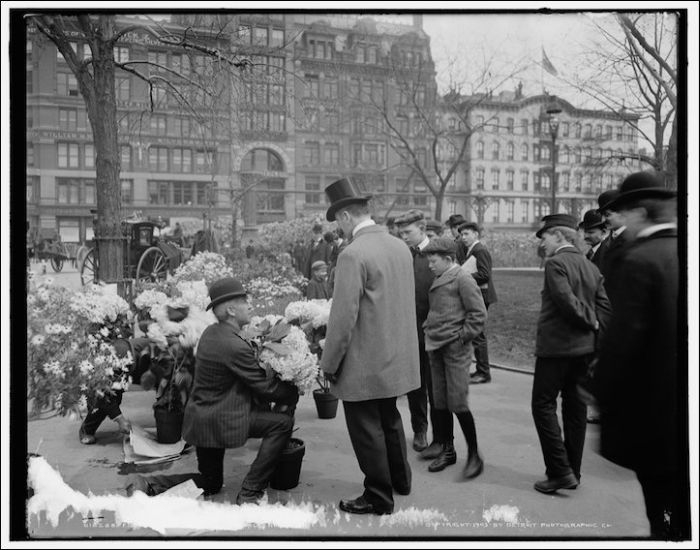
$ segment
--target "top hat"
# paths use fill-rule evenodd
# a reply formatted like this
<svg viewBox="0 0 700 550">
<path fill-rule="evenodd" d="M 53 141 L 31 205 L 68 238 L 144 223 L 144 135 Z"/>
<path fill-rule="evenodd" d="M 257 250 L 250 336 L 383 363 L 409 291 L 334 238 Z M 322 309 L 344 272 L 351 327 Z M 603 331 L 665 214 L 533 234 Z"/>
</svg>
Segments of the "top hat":
<svg viewBox="0 0 700 550">
<path fill-rule="evenodd" d="M 540 238 L 545 231 L 554 227 L 567 227 L 576 230 L 578 229 L 578 221 L 571 215 L 558 213 L 542 217 L 544 224 L 536 233 L 536 237 Z"/>
<path fill-rule="evenodd" d="M 441 237 L 436 237 L 430 241 L 428 245 L 421 251 L 424 254 L 434 253 L 439 254 L 449 254 L 453 255 L 456 254 L 456 243 L 453 238 L 440 236 Z"/>
<path fill-rule="evenodd" d="M 360 195 L 354 184 L 347 178 L 343 178 L 334 182 L 325 188 L 325 192 L 331 204 L 327 211 L 326 216 L 327 220 L 331 222 L 335 220 L 335 213 L 340 209 L 355 203 L 364 203 L 371 199 L 373 195 Z"/>
<path fill-rule="evenodd" d="M 662 199 L 669 199 L 676 196 L 676 192 L 666 189 L 657 173 L 649 171 L 643 171 L 631 174 L 622 182 L 618 189 L 618 195 L 605 207 L 614 210 L 634 200 L 651 198 Z"/>
<path fill-rule="evenodd" d="M 605 191 L 599 195 L 598 200 L 598 204 L 599 206 L 598 211 L 602 214 L 609 209 L 609 205 L 619 196 L 619 192 L 616 188 L 615 190 L 609 190 Z"/>
<path fill-rule="evenodd" d="M 606 222 L 599 210 L 593 209 L 585 212 L 583 220 L 579 225 L 579 229 L 587 230 L 592 229 L 598 227 L 605 227 Z"/>
<path fill-rule="evenodd" d="M 450 216 L 446 222 L 447 227 L 450 227 L 457 226 L 465 221 L 466 221 L 462 215 L 458 214 L 452 214 L 454 215 L 450 215 Z"/>
<path fill-rule="evenodd" d="M 466 221 L 458 225 L 458 231 L 460 232 L 464 230 L 469 229 L 474 231 L 478 233 L 480 233 L 480 229 L 477 223 L 473 222 L 466 222 Z"/>
<path fill-rule="evenodd" d="M 246 292 L 242 285 L 238 280 L 231 277 L 227 277 L 216 281 L 212 284 L 209 290 L 209 294 L 211 301 L 205 309 L 208 310 L 221 303 L 237 297 L 246 296 Z"/>
<path fill-rule="evenodd" d="M 402 215 L 396 218 L 395 218 L 394 222 L 397 227 L 408 225 L 425 219 L 423 212 L 413 209 Z"/>
</svg>

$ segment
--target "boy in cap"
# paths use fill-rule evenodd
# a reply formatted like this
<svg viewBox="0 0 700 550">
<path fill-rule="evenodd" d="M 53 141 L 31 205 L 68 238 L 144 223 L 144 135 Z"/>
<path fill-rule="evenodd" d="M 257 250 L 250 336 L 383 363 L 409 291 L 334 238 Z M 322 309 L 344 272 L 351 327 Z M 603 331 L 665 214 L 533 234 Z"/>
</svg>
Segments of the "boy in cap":
<svg viewBox="0 0 700 550">
<path fill-rule="evenodd" d="M 483 461 L 478 451 L 476 428 L 468 403 L 470 350 L 472 340 L 482 332 L 487 315 L 484 303 L 475 280 L 455 263 L 456 245 L 451 237 L 436 237 L 425 247 L 424 252 L 428 258 L 429 269 L 436 275 L 429 292 L 429 312 L 423 325 L 425 333 L 425 346 L 429 357 L 433 387 L 433 398 L 436 409 L 448 411 L 449 416 L 456 415 L 468 446 L 468 457 L 462 476 L 467 480 L 476 477 L 483 471 Z M 456 462 L 456 454 L 451 436 L 442 452 L 427 468 L 432 472 L 439 471 Z"/>
<path fill-rule="evenodd" d="M 312 272 L 312 276 L 307 286 L 305 295 L 307 299 L 324 299 L 326 300 L 330 298 L 327 282 L 327 265 L 323 260 L 318 260 L 312 264 L 311 268 Z"/>
<path fill-rule="evenodd" d="M 459 265 L 463 265 L 466 260 L 466 247 L 462 241 L 458 229 L 459 226 L 466 221 L 462 215 L 458 214 L 451 214 L 445 224 L 449 228 L 456 243 L 456 260 Z"/>
<path fill-rule="evenodd" d="M 584 379 L 595 352 L 598 332 L 606 327 L 610 314 L 610 305 L 603 287 L 603 278 L 597 268 L 585 258 L 576 245 L 579 238 L 576 218 L 566 214 L 555 214 L 543 217 L 544 225 L 536 234 L 541 241 L 548 258 L 545 263 L 544 284 L 540 314 L 538 319 L 535 354 L 536 358 L 531 407 L 546 467 L 546 479 L 535 483 L 534 487 L 538 492 L 551 493 L 561 489 L 574 489 L 580 484 L 582 456 L 585 438 L 587 407 L 577 389 L 578 383 Z M 562 398 L 563 441 L 557 415 L 557 399 L 560 393 Z"/>
<path fill-rule="evenodd" d="M 439 236 L 442 236 L 443 232 L 443 225 L 439 221 L 430 219 L 432 220 L 426 220 L 426 234 L 429 239 L 432 239 Z"/>
<path fill-rule="evenodd" d="M 618 195 L 607 207 L 622 215 L 632 241 L 617 274 L 620 282 L 610 329 L 604 341 L 594 376 L 594 390 L 601 412 L 601 454 L 608 459 L 635 472 L 642 488 L 652 539 L 683 540 L 690 537 L 690 520 L 688 450 L 688 420 L 687 343 L 682 326 L 687 323 L 687 309 L 679 306 L 681 274 L 679 262 L 675 192 L 665 189 L 658 173 L 638 172 L 627 177 L 620 186 Z"/>
<path fill-rule="evenodd" d="M 452 442 L 452 416 L 442 411 L 436 411 L 433 402 L 430 366 L 425 347 L 423 324 L 428 314 L 429 306 L 428 293 L 434 277 L 428 265 L 428 258 L 420 252 L 427 247 L 430 241 L 425 232 L 426 225 L 423 213 L 417 210 L 411 210 L 405 214 L 396 218 L 395 223 L 399 231 L 399 235 L 410 248 L 413 258 L 417 330 L 419 349 L 419 358 L 421 373 L 421 386 L 407 394 L 411 418 L 411 422 L 414 433 L 413 447 L 423 459 L 435 459 L 443 452 L 445 445 Z M 433 441 L 429 446 L 427 440 L 428 416 L 428 404 L 430 408 L 430 424 L 432 425 Z"/>
</svg>

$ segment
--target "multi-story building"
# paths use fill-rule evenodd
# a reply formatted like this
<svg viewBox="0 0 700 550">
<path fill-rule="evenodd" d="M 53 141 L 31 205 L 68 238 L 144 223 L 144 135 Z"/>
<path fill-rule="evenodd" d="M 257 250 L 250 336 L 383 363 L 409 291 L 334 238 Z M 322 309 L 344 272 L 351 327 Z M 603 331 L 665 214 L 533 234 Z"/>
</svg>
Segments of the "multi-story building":
<svg viewBox="0 0 700 550">
<path fill-rule="evenodd" d="M 615 188 L 626 174 L 639 169 L 637 136 L 634 125 L 638 117 L 634 115 L 576 108 L 565 100 L 545 94 L 525 97 L 520 88 L 514 92 L 502 92 L 496 96 L 476 96 L 460 98 L 459 104 L 463 119 L 467 120 L 472 132 L 457 177 L 451 181 L 446 193 L 446 214 L 461 213 L 492 228 L 528 228 L 550 212 L 552 197 L 551 167 L 555 166 L 557 211 L 570 213 L 579 218 L 586 209 L 597 208 L 597 197 L 602 191 Z M 451 108 L 442 108 L 442 123 L 451 128 L 459 143 L 465 136 L 465 126 Z M 553 115 L 546 111 L 561 111 Z"/>
</svg>

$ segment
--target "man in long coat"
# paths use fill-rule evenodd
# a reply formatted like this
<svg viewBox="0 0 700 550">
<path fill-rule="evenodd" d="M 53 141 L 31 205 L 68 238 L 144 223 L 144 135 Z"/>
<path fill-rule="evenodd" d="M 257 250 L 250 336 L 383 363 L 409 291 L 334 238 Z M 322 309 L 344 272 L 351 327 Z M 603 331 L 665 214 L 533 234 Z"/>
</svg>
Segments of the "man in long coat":
<svg viewBox="0 0 700 550">
<path fill-rule="evenodd" d="M 243 326 L 249 322 L 249 308 L 243 286 L 236 279 L 226 278 L 213 283 L 209 292 L 211 299 L 207 309 L 213 308 L 219 322 L 206 328 L 198 343 L 192 392 L 186 407 L 183 424 L 183 440 L 195 446 L 201 479 L 198 483 L 206 495 L 218 494 L 223 484 L 223 462 L 225 449 L 243 446 L 248 438 L 263 438 L 257 456 L 244 480 L 237 498 L 237 504 L 259 502 L 262 497 L 281 454 L 290 439 L 294 422 L 292 416 L 255 407 L 256 400 L 294 405 L 298 400 L 298 390 L 294 385 L 267 374 L 257 361 L 253 348 L 239 334 Z"/>
<path fill-rule="evenodd" d="M 393 491 L 409 495 L 411 488 L 411 471 L 406 454 L 406 443 L 401 417 L 396 405 L 396 398 L 420 387 L 420 382 L 412 258 L 408 247 L 371 219 L 368 204 L 369 196 L 360 195 L 350 180 L 342 178 L 325 189 L 331 204 L 327 212 L 327 219 L 336 221 L 351 241 L 338 257 L 333 298 L 321 364 L 321 368 L 331 383 L 333 393 L 342 399 L 348 431 L 360 468 L 365 475 L 364 492 L 358 499 L 340 501 L 341 510 L 352 513 L 391 514 L 394 508 Z"/>
<path fill-rule="evenodd" d="M 609 235 L 602 245 L 606 250 L 599 268 L 604 277 L 604 285 L 609 299 L 614 309 L 621 286 L 619 275 L 622 263 L 626 252 L 631 240 L 630 232 L 626 230 L 625 220 L 621 213 L 617 211 L 617 206 L 610 206 L 619 194 L 618 190 L 611 190 L 603 192 L 598 198 L 599 209 L 609 228 Z"/>
<path fill-rule="evenodd" d="M 590 247 L 585 256 L 597 266 L 601 271 L 604 262 L 606 253 L 610 243 L 608 236 L 607 222 L 596 208 L 586 212 L 582 221 L 579 225 L 579 229 L 583 231 L 584 236 L 584 240 Z"/>
<path fill-rule="evenodd" d="M 652 538 L 679 540 L 690 538 L 687 401 L 688 395 L 686 343 L 683 336 L 684 308 L 679 308 L 679 285 L 680 281 L 675 193 L 665 189 L 660 179 L 652 172 L 638 172 L 627 177 L 620 187 L 620 194 L 611 207 L 623 213 L 628 232 L 633 239 L 619 272 L 620 288 L 609 333 L 605 338 L 595 374 L 594 387 L 601 413 L 601 452 L 604 457 L 636 473 L 642 487 Z"/>
</svg>

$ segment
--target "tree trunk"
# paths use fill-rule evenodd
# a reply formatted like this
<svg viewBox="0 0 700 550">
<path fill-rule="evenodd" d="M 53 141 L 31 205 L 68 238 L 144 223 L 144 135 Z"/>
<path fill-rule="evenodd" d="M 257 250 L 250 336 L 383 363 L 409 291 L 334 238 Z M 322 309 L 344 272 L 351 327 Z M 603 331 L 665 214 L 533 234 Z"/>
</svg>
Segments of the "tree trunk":
<svg viewBox="0 0 700 550">
<path fill-rule="evenodd" d="M 677 119 L 674 113 L 668 148 L 665 161 L 666 187 L 674 190 L 678 189 L 678 171 L 677 167 L 678 161 L 677 136 Z"/>
<path fill-rule="evenodd" d="M 99 24 L 102 35 L 96 40 L 98 51 L 94 53 L 93 70 L 94 92 L 90 90 L 82 90 L 92 131 L 96 154 L 96 175 L 97 223 L 95 237 L 98 244 L 99 256 L 99 280 L 109 283 L 122 283 L 124 276 L 124 261 L 123 238 L 121 225 L 120 153 L 118 148 L 115 90 L 115 72 L 113 50 L 109 40 L 114 32 L 113 17 L 101 16 Z M 120 295 L 123 291 L 123 284 L 119 284 Z"/>
<path fill-rule="evenodd" d="M 435 212 L 435 220 L 441 220 L 442 216 L 442 210 L 444 198 L 445 190 L 445 186 L 441 186 L 440 190 L 435 196 L 436 201 Z"/>
</svg>

